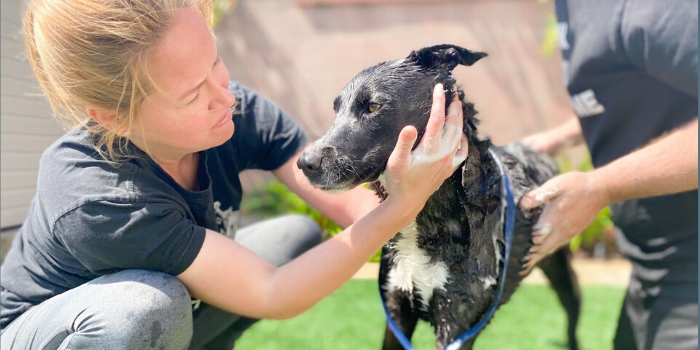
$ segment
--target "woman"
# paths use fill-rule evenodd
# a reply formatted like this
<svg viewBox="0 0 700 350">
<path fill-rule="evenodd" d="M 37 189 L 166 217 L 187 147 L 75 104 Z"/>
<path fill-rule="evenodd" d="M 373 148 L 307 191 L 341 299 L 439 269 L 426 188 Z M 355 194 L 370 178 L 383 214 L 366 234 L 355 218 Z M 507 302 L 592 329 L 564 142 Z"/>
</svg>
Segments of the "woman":
<svg viewBox="0 0 700 350">
<path fill-rule="evenodd" d="M 192 0 L 73 1 L 37 0 L 30 3 L 24 24 L 26 43 L 32 68 L 56 113 L 75 128 L 52 145 L 42 157 L 36 198 L 2 269 L 2 348 L 7 349 L 145 349 L 231 349 L 236 338 L 256 318 L 290 318 L 303 312 L 346 282 L 377 249 L 414 219 L 432 192 L 453 172 L 453 158 L 466 159 L 466 140 L 461 136 L 462 120 L 460 102 L 452 103 L 445 118 L 443 87 L 437 85 L 428 128 L 419 146 L 412 151 L 418 132 L 411 126 L 403 130 L 387 166 L 388 191 L 393 195 L 380 205 L 370 192 L 361 188 L 333 197 L 310 187 L 294 163 L 306 142 L 304 134 L 282 110 L 245 87 L 230 82 L 227 70 L 219 58 L 210 24 L 212 2 Z M 236 216 L 241 194 L 237 173 L 250 168 L 269 170 L 298 195 L 347 228 L 342 233 L 319 245 L 318 228 L 301 218 L 288 217 L 236 232 Z M 439 138 L 448 139 L 452 149 L 440 150 Z M 417 156 L 434 160 L 429 163 L 411 162 Z"/>
</svg>

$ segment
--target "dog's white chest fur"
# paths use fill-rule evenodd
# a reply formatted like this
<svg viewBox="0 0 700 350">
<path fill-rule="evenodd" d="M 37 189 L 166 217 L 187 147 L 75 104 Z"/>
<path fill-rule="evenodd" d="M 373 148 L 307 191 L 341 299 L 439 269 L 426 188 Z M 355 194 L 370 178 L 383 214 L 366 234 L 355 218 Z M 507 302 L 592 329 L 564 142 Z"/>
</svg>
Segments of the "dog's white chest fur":
<svg viewBox="0 0 700 350">
<path fill-rule="evenodd" d="M 449 273 L 446 265 L 442 262 L 430 262 L 430 257 L 422 250 L 418 247 L 416 239 L 417 235 L 417 231 L 415 221 L 401 231 L 402 235 L 396 240 L 394 248 L 396 252 L 393 262 L 395 266 L 389 271 L 388 282 L 388 291 L 397 289 L 412 292 L 414 285 L 422 303 L 422 307 L 427 308 L 430 299 L 435 289 L 444 289 L 444 285 L 449 281 Z"/>
<path fill-rule="evenodd" d="M 429 257 L 423 250 L 418 247 L 417 240 L 418 233 L 415 221 L 400 231 L 402 235 L 396 239 L 394 245 L 395 255 L 393 259 L 393 267 L 389 272 L 386 290 L 392 291 L 397 289 L 412 292 L 415 284 L 416 291 L 421 300 L 421 307 L 427 309 L 428 303 L 435 289 L 444 289 L 445 284 L 449 281 L 449 272 L 447 266 L 442 262 L 431 262 Z M 383 173 L 378 180 L 385 185 L 385 177 Z"/>
</svg>

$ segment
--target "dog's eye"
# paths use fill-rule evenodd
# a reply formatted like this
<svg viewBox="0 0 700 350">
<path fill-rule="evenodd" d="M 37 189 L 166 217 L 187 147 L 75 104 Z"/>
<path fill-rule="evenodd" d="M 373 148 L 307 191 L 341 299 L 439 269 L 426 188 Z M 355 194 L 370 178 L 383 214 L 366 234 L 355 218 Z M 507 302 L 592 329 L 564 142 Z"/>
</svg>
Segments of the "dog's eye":
<svg viewBox="0 0 700 350">
<path fill-rule="evenodd" d="M 368 107 L 368 111 L 371 113 L 373 113 L 381 107 L 381 104 L 375 103 L 369 103 Z"/>
</svg>

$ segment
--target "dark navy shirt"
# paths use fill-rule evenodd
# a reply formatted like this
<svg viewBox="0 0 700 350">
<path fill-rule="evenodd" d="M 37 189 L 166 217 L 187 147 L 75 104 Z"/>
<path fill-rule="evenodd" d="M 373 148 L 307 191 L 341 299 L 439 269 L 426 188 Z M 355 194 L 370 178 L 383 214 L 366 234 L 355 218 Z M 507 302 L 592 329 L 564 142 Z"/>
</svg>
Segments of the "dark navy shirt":
<svg viewBox="0 0 700 350">
<path fill-rule="evenodd" d="M 232 138 L 220 146 L 201 152 L 198 178 L 201 191 L 189 191 L 179 185 L 147 155 L 136 148 L 131 149 L 141 157 L 117 163 L 105 160 L 95 150 L 86 131 L 82 130 L 67 133 L 45 151 L 41 159 L 36 195 L 32 202 L 27 218 L 18 233 L 0 271 L 0 325 L 2 329 L 32 306 L 103 275 L 126 269 L 147 269 L 177 275 L 187 269 L 199 252 L 204 240 L 206 227 L 231 237 L 235 234 L 242 191 L 238 174 L 245 169 L 273 170 L 284 164 L 306 144 L 307 138 L 299 126 L 279 107 L 252 91 L 236 83 L 231 83 L 229 88 L 236 96 L 240 113 L 233 113 L 235 128 Z"/>
<path fill-rule="evenodd" d="M 651 141 L 698 117 L 698 0 L 653 1 L 649 0 L 556 0 L 559 38 L 563 56 L 565 81 L 574 111 L 578 115 L 585 140 L 590 150 L 594 166 L 599 167 L 646 145 Z M 698 199 L 696 190 L 680 194 L 629 201 L 612 205 L 613 221 L 624 233 L 618 240 L 621 250 L 633 263 L 637 276 L 642 280 L 697 281 L 698 241 Z M 649 163 L 650 168 L 660 165 Z"/>
</svg>

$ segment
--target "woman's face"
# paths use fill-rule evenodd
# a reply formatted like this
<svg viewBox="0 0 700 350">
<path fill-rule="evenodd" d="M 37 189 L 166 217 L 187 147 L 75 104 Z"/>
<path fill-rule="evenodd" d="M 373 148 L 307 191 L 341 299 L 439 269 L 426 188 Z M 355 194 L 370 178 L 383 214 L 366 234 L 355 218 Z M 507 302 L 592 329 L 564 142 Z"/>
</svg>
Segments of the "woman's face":
<svg viewBox="0 0 700 350">
<path fill-rule="evenodd" d="M 234 130 L 231 107 L 235 104 L 235 97 L 228 91 L 229 75 L 224 63 L 220 60 L 214 38 L 201 13 L 196 9 L 186 9 L 178 13 L 173 24 L 166 32 L 161 42 L 150 51 L 146 59 L 148 71 L 158 88 L 153 90 L 138 107 L 136 120 L 129 132 L 129 137 L 137 146 L 147 151 L 158 161 L 177 160 L 188 154 L 221 145 L 232 136 Z"/>
</svg>

